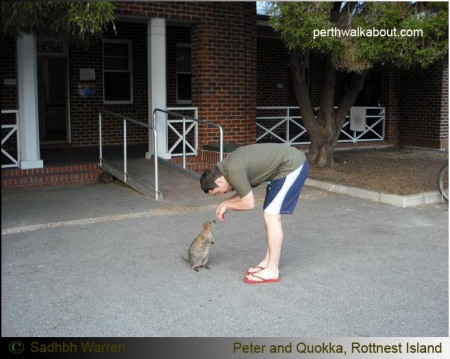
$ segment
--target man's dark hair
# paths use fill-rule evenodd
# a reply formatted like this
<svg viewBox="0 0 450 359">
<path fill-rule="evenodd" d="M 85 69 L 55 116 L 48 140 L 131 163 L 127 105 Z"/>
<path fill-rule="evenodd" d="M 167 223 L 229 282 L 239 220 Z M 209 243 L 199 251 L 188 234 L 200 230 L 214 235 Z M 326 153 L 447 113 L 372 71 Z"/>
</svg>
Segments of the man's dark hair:
<svg viewBox="0 0 450 359">
<path fill-rule="evenodd" d="M 212 168 L 207 170 L 201 175 L 200 179 L 200 183 L 202 190 L 206 193 L 215 188 L 218 187 L 214 181 L 223 175 L 219 169 L 215 164 Z"/>
</svg>

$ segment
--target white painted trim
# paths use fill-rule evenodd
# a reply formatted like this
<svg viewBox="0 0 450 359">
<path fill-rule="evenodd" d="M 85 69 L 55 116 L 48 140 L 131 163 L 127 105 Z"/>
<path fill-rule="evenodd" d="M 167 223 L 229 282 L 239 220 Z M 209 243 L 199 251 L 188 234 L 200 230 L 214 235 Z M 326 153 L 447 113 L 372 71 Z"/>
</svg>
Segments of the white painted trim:
<svg viewBox="0 0 450 359">
<path fill-rule="evenodd" d="M 37 60 L 36 45 L 36 37 L 32 34 L 23 34 L 17 37 L 17 83 L 19 106 L 19 122 L 21 154 L 20 168 L 24 169 L 39 168 L 43 168 L 43 162 L 40 157 L 39 127 L 38 100 Z"/>
<path fill-rule="evenodd" d="M 167 140 L 168 134 L 167 115 L 161 112 L 157 113 L 157 119 L 156 124 L 153 124 L 153 110 L 157 108 L 164 110 L 167 108 L 167 102 L 166 64 L 166 20 L 161 18 L 151 18 L 147 24 L 147 40 L 148 82 L 149 124 L 155 126 L 157 132 L 158 150 L 158 156 L 169 160 L 172 157 L 168 151 Z M 145 155 L 148 159 L 153 153 L 153 138 L 149 132 L 149 152 Z"/>
</svg>

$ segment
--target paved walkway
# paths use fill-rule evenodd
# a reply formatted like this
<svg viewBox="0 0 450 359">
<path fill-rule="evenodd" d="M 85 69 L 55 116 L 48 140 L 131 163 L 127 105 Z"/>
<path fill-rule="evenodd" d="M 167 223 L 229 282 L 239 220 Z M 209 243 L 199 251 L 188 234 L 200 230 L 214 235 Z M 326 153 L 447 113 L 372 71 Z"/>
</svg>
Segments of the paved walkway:
<svg viewBox="0 0 450 359">
<path fill-rule="evenodd" d="M 306 187 L 294 215 L 284 217 L 285 239 L 279 283 L 250 286 L 242 282 L 246 269 L 262 258 L 264 247 L 264 233 L 261 209 L 264 188 L 256 189 L 258 208 L 249 212 L 229 212 L 225 222 L 217 224 L 215 231 L 216 240 L 210 256 L 210 270 L 192 271 L 182 259 L 203 222 L 213 218 L 215 209 L 221 198 L 204 195 L 194 179 L 184 178 L 183 191 L 163 202 L 148 199 L 119 183 L 72 186 L 24 191 L 2 191 L 2 336 L 140 336 L 173 337 L 210 336 L 225 337 L 396 336 L 411 337 L 448 336 L 448 206 L 440 204 L 403 208 Z"/>
<path fill-rule="evenodd" d="M 405 196 L 381 193 L 364 189 L 344 186 L 308 178 L 306 184 L 311 187 L 318 188 L 330 192 L 344 194 L 360 198 L 404 208 L 430 204 L 436 204 L 441 202 L 442 198 L 438 190 L 430 192 L 416 194 Z M 160 160 L 159 169 L 159 190 L 165 200 L 181 200 L 195 196 L 196 190 L 191 190 L 192 181 L 187 176 L 180 176 L 177 174 L 184 171 L 179 166 L 172 164 L 168 161 Z M 155 182 L 154 175 L 154 161 L 143 158 L 131 158 L 127 164 L 127 173 L 129 173 L 129 180 L 133 180 L 130 184 L 150 197 L 154 198 L 154 186 Z M 105 164 L 104 168 L 123 180 L 123 160 L 119 159 L 115 159 Z M 191 177 L 198 179 L 199 175 L 193 172 L 187 171 L 191 173 Z"/>
</svg>

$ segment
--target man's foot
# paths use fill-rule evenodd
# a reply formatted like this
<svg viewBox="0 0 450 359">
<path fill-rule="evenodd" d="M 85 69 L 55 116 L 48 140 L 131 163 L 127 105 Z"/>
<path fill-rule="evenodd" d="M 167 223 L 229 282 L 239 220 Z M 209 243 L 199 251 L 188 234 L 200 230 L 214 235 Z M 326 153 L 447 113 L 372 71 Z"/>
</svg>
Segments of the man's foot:
<svg viewBox="0 0 450 359">
<path fill-rule="evenodd" d="M 248 284 L 258 284 L 267 283 L 278 282 L 279 280 L 279 276 L 278 271 L 274 271 L 267 269 L 262 269 L 256 274 L 249 274 L 244 278 L 244 282 Z"/>
</svg>

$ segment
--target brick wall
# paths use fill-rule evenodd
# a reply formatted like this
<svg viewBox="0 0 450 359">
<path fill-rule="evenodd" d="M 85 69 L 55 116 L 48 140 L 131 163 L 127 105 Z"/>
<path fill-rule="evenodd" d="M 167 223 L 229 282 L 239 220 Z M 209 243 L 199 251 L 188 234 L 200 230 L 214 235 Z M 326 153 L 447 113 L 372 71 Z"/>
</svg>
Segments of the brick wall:
<svg viewBox="0 0 450 359">
<path fill-rule="evenodd" d="M 284 44 L 276 33 L 268 26 L 258 26 L 257 53 L 257 106 L 298 106 L 293 85 L 289 67 L 289 59 L 288 52 Z M 323 80 L 324 60 L 318 56 L 311 55 L 309 63 L 309 92 L 313 106 L 319 106 Z M 280 89 L 278 85 L 283 86 Z"/>
<path fill-rule="evenodd" d="M 16 64 L 17 60 L 16 55 L 16 42 L 5 38 L 1 39 L 0 62 L 1 67 L 0 72 L 1 91 L 0 95 L 1 105 L 1 110 L 18 110 L 17 84 L 4 84 L 4 80 L 17 80 L 16 69 Z M 4 150 L 15 158 L 17 158 L 17 142 L 18 136 L 16 132 L 7 139 L 2 145 L 2 149 Z M 14 125 L 18 119 L 15 114 L 1 114 L 1 123 L 5 125 Z M 13 162 L 7 157 L 2 154 L 2 164 L 12 164 Z M 2 129 L 1 133 L 3 142 L 3 140 L 11 130 L 9 129 Z"/>
<path fill-rule="evenodd" d="M 449 89 L 449 75 L 448 62 L 443 63 L 442 78 L 441 91 L 441 109 L 439 138 L 440 144 L 439 148 L 449 150 L 448 144 L 449 130 L 449 99 L 448 95 Z"/>
<path fill-rule="evenodd" d="M 1 67 L 0 71 L 1 77 L 1 110 L 13 110 L 18 109 L 17 89 L 17 85 L 4 85 L 3 80 L 6 79 L 13 79 L 17 80 L 16 69 L 16 64 L 17 60 L 16 53 L 16 42 L 10 39 L 2 38 L 1 41 Z"/>
<path fill-rule="evenodd" d="M 284 106 L 288 105 L 289 97 L 289 91 L 291 88 L 288 63 L 289 64 L 288 54 L 284 45 L 279 39 L 268 36 L 264 36 L 261 33 L 258 37 L 257 54 L 258 61 L 257 74 L 257 106 Z M 260 29 L 266 29 L 266 27 L 260 27 Z"/>
<path fill-rule="evenodd" d="M 224 141 L 241 143 L 254 142 L 255 138 L 254 120 L 256 116 L 256 13 L 255 3 L 249 2 L 200 2 L 196 3 L 182 2 L 151 2 L 147 3 L 137 2 L 118 2 L 119 13 L 129 15 L 166 18 L 172 22 L 181 21 L 191 24 L 192 58 L 192 106 L 199 106 L 199 118 L 222 125 L 224 129 Z M 200 126 L 200 146 L 205 143 L 218 142 L 219 138 L 218 131 L 204 126 Z M 169 103 L 173 103 L 173 94 L 169 92 Z M 168 78 L 168 84 L 172 84 L 173 78 Z"/>
<path fill-rule="evenodd" d="M 103 109 L 118 113 L 139 121 L 146 123 L 148 118 L 147 99 L 147 57 L 146 34 L 147 28 L 145 24 L 116 22 L 117 35 L 110 29 L 104 34 L 104 38 L 123 39 L 132 40 L 133 82 L 133 105 L 103 105 L 102 39 L 92 39 L 88 47 L 72 42 L 69 47 L 69 69 L 71 136 L 73 146 L 90 146 L 98 144 L 98 117 L 99 109 Z M 115 119 L 110 116 L 103 116 L 103 139 L 105 144 L 117 144 L 122 143 L 123 133 L 122 121 Z M 96 78 L 94 82 L 87 82 L 95 86 L 96 93 L 94 97 L 81 97 L 78 93 L 78 85 L 84 83 L 79 80 L 79 68 L 95 68 Z M 147 141 L 147 132 L 146 128 L 130 124 L 127 130 L 127 138 L 129 143 L 142 143 Z"/>
<path fill-rule="evenodd" d="M 210 15 L 202 17 L 202 21 L 195 23 L 192 28 L 192 38 L 193 104 L 199 106 L 199 118 L 223 125 L 225 142 L 250 143 L 255 141 L 256 95 L 256 38 L 255 3 L 240 3 L 237 7 L 235 3 L 222 2 L 197 4 L 204 9 L 198 13 Z M 199 144 L 219 142 L 218 130 L 202 126 L 200 130 L 202 134 Z"/>
<path fill-rule="evenodd" d="M 179 2 L 118 2 L 118 15 L 135 15 L 143 21 L 126 23 L 116 20 L 117 35 L 110 30 L 106 32 L 105 37 L 133 40 L 133 104 L 109 106 L 103 105 L 102 42 L 97 38 L 91 39 L 89 46 L 69 42 L 70 133 L 72 146 L 89 146 L 98 144 L 98 111 L 103 108 L 146 122 L 148 117 L 147 92 L 147 24 L 144 18 L 161 17 L 168 19 L 168 50 L 172 51 L 174 42 L 180 41 L 171 35 L 188 41 L 187 32 L 180 36 L 185 29 L 177 28 L 176 23 L 182 21 L 192 35 L 192 53 L 195 58 L 192 63 L 193 77 L 193 106 L 199 106 L 199 117 L 222 125 L 224 129 L 224 141 L 229 142 L 247 143 L 255 141 L 256 93 L 256 15 L 255 2 L 203 2 L 197 3 Z M 79 92 L 79 68 L 94 68 L 96 76 L 95 81 L 89 82 L 96 92 L 94 97 L 80 97 Z M 105 118 L 104 124 L 105 144 L 120 143 L 122 139 L 122 127 Z M 219 141 L 218 131 L 201 125 L 200 130 L 200 144 Z M 129 143 L 147 142 L 146 130 L 132 127 L 128 129 Z M 13 105 L 17 98 L 16 93 L 8 94 L 13 89 L 2 86 L 2 109 L 6 104 L 6 98 Z M 15 56 L 2 56 L 2 59 L 9 59 L 9 65 L 1 69 L 5 78 L 9 72 L 15 78 Z M 173 105 L 175 96 L 174 76 L 172 71 L 168 81 L 168 104 Z M 2 54 L 15 54 L 15 44 L 12 40 L 9 46 L 2 41 Z M 168 62 L 169 70 L 173 69 L 173 56 Z"/>
<path fill-rule="evenodd" d="M 2 170 L 1 181 L 1 189 L 20 189 L 40 187 L 45 187 L 58 185 L 95 183 L 98 182 L 98 177 L 102 172 L 96 164 L 92 163 L 90 164 L 85 164 L 62 166 L 51 167 L 36 169 L 29 169 L 25 170 L 17 169 L 6 169 Z"/>
<path fill-rule="evenodd" d="M 401 111 L 400 106 L 400 101 L 401 91 L 398 90 L 400 81 L 398 70 L 392 66 L 387 65 L 384 69 L 384 75 L 381 82 L 381 91 L 380 96 L 381 104 L 385 106 L 386 110 L 385 139 L 390 143 L 394 145 L 398 145 L 399 135 L 399 131 L 400 115 Z"/>
<path fill-rule="evenodd" d="M 366 80 L 364 89 L 357 98 L 356 105 L 363 106 L 377 106 L 379 101 L 386 109 L 385 144 L 395 145 L 399 144 L 413 146 L 448 149 L 448 62 L 444 64 L 436 64 L 427 70 L 417 69 L 400 70 L 392 65 L 376 66 L 370 73 Z M 272 32 L 265 29 L 259 32 L 258 45 L 258 106 L 278 106 L 297 105 L 291 100 L 294 95 L 285 90 L 289 88 L 290 76 L 286 73 L 287 61 L 287 53 L 282 43 Z M 309 63 L 309 91 L 313 106 L 319 106 L 323 80 L 324 59 L 316 55 L 311 55 Z M 348 80 L 346 74 L 338 72 L 337 77 L 335 97 L 335 103 L 337 106 L 344 93 Z M 277 83 L 283 84 L 283 90 L 277 88 Z"/>
<path fill-rule="evenodd" d="M 168 106 L 175 105 L 174 45 L 181 40 L 192 43 L 192 64 L 193 106 L 199 106 L 199 118 L 221 124 L 224 128 L 225 142 L 252 143 L 256 138 L 256 105 L 290 105 L 291 101 L 287 53 L 281 41 L 270 34 L 257 34 L 255 2 L 116 2 L 120 15 L 135 15 L 141 19 L 159 17 L 168 19 L 167 35 L 168 73 Z M 116 21 L 117 36 L 110 30 L 104 35 L 109 38 L 133 39 L 133 83 L 134 103 L 129 105 L 103 106 L 103 87 L 101 39 L 92 39 L 88 49 L 73 42 L 69 44 L 69 58 L 71 138 L 73 146 L 89 146 L 98 144 L 98 109 L 103 108 L 146 122 L 148 117 L 147 92 L 147 23 Z M 448 64 L 443 67 L 436 66 L 426 71 L 398 71 L 385 66 L 380 84 L 380 100 L 387 108 L 386 134 L 388 142 L 418 145 L 440 148 L 448 148 Z M 323 59 L 314 55 L 310 59 L 310 91 L 313 107 L 319 104 L 323 78 Z M 16 78 L 16 50 L 14 41 L 3 39 L 1 44 L 2 78 Z M 96 90 L 96 97 L 83 98 L 78 95 L 79 68 L 95 68 L 97 78 L 93 84 Z M 17 86 L 6 86 L 1 83 L 2 109 L 17 108 Z M 103 124 L 109 143 L 122 143 L 122 125 L 111 122 Z M 147 143 L 147 130 L 130 125 L 128 136 L 131 143 Z M 200 125 L 200 144 L 218 142 L 218 131 Z M 336 96 L 337 103 L 345 88 L 345 74 L 339 74 Z"/>
<path fill-rule="evenodd" d="M 425 70 L 418 68 L 410 70 L 402 70 L 399 76 L 400 81 L 399 85 L 399 89 L 401 93 L 399 102 L 400 110 L 399 139 L 399 143 L 403 145 L 436 148 L 448 148 L 448 104 L 448 89 L 447 64 L 438 63 Z"/>
<path fill-rule="evenodd" d="M 258 38 L 257 57 L 258 61 L 257 72 L 257 106 L 298 106 L 293 85 L 289 67 L 289 59 L 288 52 L 284 44 L 269 26 L 259 26 L 258 31 Z M 323 87 L 324 75 L 325 59 L 317 54 L 311 54 L 309 60 L 309 93 L 313 107 L 320 106 L 320 100 Z M 344 94 L 346 85 L 348 81 L 346 74 L 338 71 L 335 90 L 335 104 L 337 105 Z"/>
<path fill-rule="evenodd" d="M 183 106 L 191 106 L 188 104 L 179 105 L 177 102 L 177 96 L 176 92 L 177 88 L 176 67 L 176 57 L 177 43 L 191 43 L 191 31 L 190 26 L 167 26 L 166 34 L 167 42 L 166 46 L 167 60 L 166 66 L 167 74 L 167 103 L 168 107 Z"/>
</svg>

